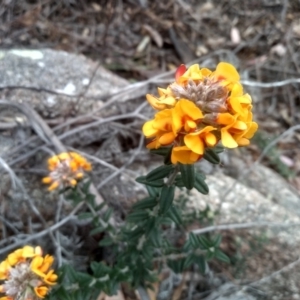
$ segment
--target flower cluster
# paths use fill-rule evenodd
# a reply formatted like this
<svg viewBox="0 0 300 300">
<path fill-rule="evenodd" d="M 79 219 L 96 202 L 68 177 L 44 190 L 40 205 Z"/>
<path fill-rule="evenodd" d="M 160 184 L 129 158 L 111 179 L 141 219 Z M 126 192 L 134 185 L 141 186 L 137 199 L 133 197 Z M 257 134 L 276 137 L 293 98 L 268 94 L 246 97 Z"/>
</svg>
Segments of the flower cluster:
<svg viewBox="0 0 300 300">
<path fill-rule="evenodd" d="M 0 287 L 0 292 L 5 294 L 0 300 L 12 300 L 16 299 L 23 300 L 37 300 L 45 297 L 51 287 L 56 284 L 57 276 L 54 272 L 54 270 L 49 270 L 53 262 L 53 257 L 48 255 L 44 257 L 42 255 L 42 249 L 39 247 L 34 248 L 30 246 L 24 246 L 23 248 L 16 250 L 7 256 L 6 260 L 2 261 L 0 265 L 0 280 L 5 282 Z"/>
<path fill-rule="evenodd" d="M 50 191 L 55 189 L 61 186 L 70 186 L 74 187 L 77 183 L 77 180 L 82 178 L 84 175 L 84 171 L 91 171 L 91 165 L 85 158 L 74 152 L 63 152 L 63 153 L 51 157 L 48 161 L 48 168 L 50 172 L 49 176 L 42 179 L 43 183 L 47 184 L 51 184 L 48 190 Z"/>
<path fill-rule="evenodd" d="M 158 88 L 159 98 L 149 94 L 146 96 L 148 101 L 153 108 L 159 111 L 152 120 L 146 122 L 143 127 L 143 133 L 148 138 L 153 138 L 151 142 L 147 145 L 147 148 L 154 149 L 164 146 L 173 145 L 171 159 L 172 163 L 192 164 L 201 159 L 207 147 L 214 147 L 220 140 L 224 147 L 231 148 L 248 145 L 258 127 L 257 123 L 252 121 L 252 111 L 251 98 L 249 94 L 244 94 L 242 85 L 239 81 L 240 77 L 236 69 L 231 64 L 222 62 L 217 65 L 215 72 L 205 68 L 201 68 L 196 64 L 188 68 L 182 65 L 177 69 L 175 76 L 175 82 L 169 85 L 166 89 Z"/>
</svg>

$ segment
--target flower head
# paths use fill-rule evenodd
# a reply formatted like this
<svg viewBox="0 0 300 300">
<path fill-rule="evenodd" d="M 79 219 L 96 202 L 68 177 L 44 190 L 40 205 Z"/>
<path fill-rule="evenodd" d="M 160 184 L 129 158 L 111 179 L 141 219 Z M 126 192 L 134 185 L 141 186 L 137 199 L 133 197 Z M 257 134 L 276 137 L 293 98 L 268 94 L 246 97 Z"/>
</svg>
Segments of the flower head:
<svg viewBox="0 0 300 300">
<path fill-rule="evenodd" d="M 201 159 L 207 147 L 214 147 L 220 140 L 224 147 L 231 148 L 248 145 L 258 127 L 257 123 L 252 121 L 252 111 L 251 98 L 249 94 L 244 94 L 242 85 L 239 83 L 240 77 L 235 67 L 228 63 L 222 62 L 217 65 L 215 72 L 205 68 L 201 68 L 196 64 L 187 68 L 182 64 L 175 73 L 175 82 L 171 83 L 166 89 L 158 88 L 159 98 L 148 94 L 146 97 L 151 106 L 158 111 L 153 119 L 145 123 L 143 127 L 143 132 L 146 137 L 154 139 L 146 146 L 150 149 L 168 145 L 173 145 L 171 159 L 172 163 L 192 164 Z"/>
<path fill-rule="evenodd" d="M 44 298 L 51 288 L 51 286 L 56 285 L 57 276 L 52 269 L 50 271 L 50 268 L 53 262 L 53 257 L 48 255 L 43 258 L 41 248 L 39 247 L 34 248 L 30 246 L 26 246 L 16 250 L 7 257 L 0 265 L 0 280 L 4 282 L 0 286 L 0 292 L 6 295 L 0 298 L 0 299 L 7 300 L 36 300 Z"/>
<path fill-rule="evenodd" d="M 48 161 L 48 168 L 50 172 L 49 176 L 42 179 L 43 183 L 47 184 L 51 184 L 48 190 L 53 190 L 61 186 L 76 186 L 78 179 L 81 179 L 84 175 L 84 171 L 91 171 L 91 165 L 85 158 L 78 154 L 74 152 L 63 152 L 63 153 L 51 157 Z"/>
</svg>

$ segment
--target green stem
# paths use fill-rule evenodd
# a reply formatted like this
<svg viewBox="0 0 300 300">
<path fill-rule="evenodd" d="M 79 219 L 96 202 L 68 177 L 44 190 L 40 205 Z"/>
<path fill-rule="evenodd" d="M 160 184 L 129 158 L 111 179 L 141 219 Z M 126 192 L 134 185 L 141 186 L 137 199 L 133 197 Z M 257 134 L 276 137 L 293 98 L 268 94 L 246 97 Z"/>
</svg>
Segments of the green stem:
<svg viewBox="0 0 300 300">
<path fill-rule="evenodd" d="M 169 186 L 173 185 L 176 177 L 179 171 L 179 167 L 180 166 L 176 165 L 173 172 L 169 177 L 166 183 L 167 186 Z"/>
</svg>

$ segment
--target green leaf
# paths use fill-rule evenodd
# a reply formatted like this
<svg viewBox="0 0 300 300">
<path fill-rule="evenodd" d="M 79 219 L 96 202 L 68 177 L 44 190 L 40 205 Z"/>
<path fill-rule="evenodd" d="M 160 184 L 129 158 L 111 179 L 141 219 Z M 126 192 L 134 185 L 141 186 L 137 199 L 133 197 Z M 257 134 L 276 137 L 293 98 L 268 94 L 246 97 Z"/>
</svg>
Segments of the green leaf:
<svg viewBox="0 0 300 300">
<path fill-rule="evenodd" d="M 147 190 L 150 197 L 155 197 L 159 196 L 159 191 L 160 193 L 159 189 L 151 186 L 146 185 Z"/>
<path fill-rule="evenodd" d="M 216 258 L 221 261 L 228 263 L 230 263 L 230 260 L 228 256 L 223 252 L 219 249 L 216 249 L 215 254 L 215 258 Z"/>
<path fill-rule="evenodd" d="M 161 147 L 157 149 L 152 149 L 151 148 L 150 153 L 155 154 L 162 156 L 166 157 L 165 156 L 171 151 L 169 150 L 173 147 Z"/>
<path fill-rule="evenodd" d="M 149 236 L 149 238 L 151 241 L 154 247 L 158 248 L 160 247 L 162 242 L 161 235 L 158 229 L 157 228 L 153 230 L 152 230 Z"/>
<path fill-rule="evenodd" d="M 81 189 L 84 195 L 85 193 L 85 195 L 88 194 L 89 188 L 91 184 L 91 182 L 92 181 L 88 180 L 84 182 L 81 188 Z"/>
<path fill-rule="evenodd" d="M 154 217 L 150 217 L 146 224 L 145 224 L 143 228 L 144 228 L 144 231 L 146 236 L 150 234 L 152 231 L 156 229 L 156 218 Z"/>
<path fill-rule="evenodd" d="M 84 213 L 80 213 L 78 216 L 78 220 L 79 218 L 80 220 L 82 219 L 86 219 L 93 218 L 94 217 L 93 213 L 89 212 L 82 212 Z"/>
<path fill-rule="evenodd" d="M 178 274 L 178 273 L 182 273 L 184 269 L 185 262 L 185 258 L 180 258 L 182 259 L 172 260 L 168 260 L 167 265 L 168 263 L 168 265 L 174 272 Z"/>
<path fill-rule="evenodd" d="M 192 231 L 189 235 L 189 239 L 190 243 L 194 249 L 197 249 L 200 245 L 200 243 L 198 238 Z"/>
<path fill-rule="evenodd" d="M 107 229 L 101 226 L 96 228 L 95 228 L 90 231 L 90 236 L 92 236 L 102 232 L 106 230 Z"/>
<path fill-rule="evenodd" d="M 211 260 L 214 256 L 215 258 L 215 249 L 213 246 L 213 248 L 207 251 L 205 256 L 206 260 Z"/>
<path fill-rule="evenodd" d="M 104 238 L 99 242 L 99 246 L 110 246 L 114 244 L 112 243 L 114 243 L 110 237 L 106 237 Z"/>
<path fill-rule="evenodd" d="M 209 240 L 203 235 L 198 235 L 197 237 L 196 235 L 199 245 L 202 246 L 203 249 L 207 250 L 212 247 L 212 246 Z"/>
<path fill-rule="evenodd" d="M 212 242 L 213 246 L 217 248 L 217 246 L 218 248 L 221 242 L 222 238 L 221 234 L 217 234 L 214 238 Z"/>
<path fill-rule="evenodd" d="M 195 256 L 194 258 L 194 262 L 198 265 L 200 271 L 203 275 L 206 271 L 206 261 L 204 257 L 205 256 L 200 255 L 199 256 Z"/>
<path fill-rule="evenodd" d="M 77 270 L 76 275 L 77 281 L 79 285 L 85 285 L 91 282 L 92 280 L 92 276 L 88 275 L 89 274 L 82 272 L 78 272 Z"/>
<path fill-rule="evenodd" d="M 151 209 L 156 206 L 158 202 L 157 201 L 156 197 L 148 197 L 139 201 L 134 204 L 133 203 L 132 209 L 134 210 L 138 210 Z"/>
<path fill-rule="evenodd" d="M 204 153 L 203 158 L 210 162 L 210 163 L 214 164 L 218 164 L 220 163 L 220 159 L 218 153 L 216 152 L 212 149 L 207 148 Z"/>
<path fill-rule="evenodd" d="M 164 185 L 164 181 L 161 179 L 153 181 L 150 181 L 146 180 L 146 176 L 141 176 L 137 178 L 136 177 L 136 181 L 140 183 L 154 187 L 162 187 Z"/>
<path fill-rule="evenodd" d="M 112 208 L 108 208 L 105 212 L 103 216 L 103 220 L 106 222 L 108 222 L 113 212 L 113 209 Z"/>
<path fill-rule="evenodd" d="M 225 148 L 221 145 L 216 145 L 218 146 L 215 146 L 212 150 L 216 153 L 218 154 L 223 152 Z"/>
<path fill-rule="evenodd" d="M 167 177 L 174 168 L 174 166 L 172 165 L 163 165 L 153 170 L 148 174 L 146 176 L 146 180 L 149 181 L 153 181 Z"/>
<path fill-rule="evenodd" d="M 182 179 L 181 175 L 177 175 L 175 179 L 175 185 L 180 188 L 184 187 L 185 186 Z"/>
<path fill-rule="evenodd" d="M 172 151 L 173 147 L 171 147 L 170 146 L 169 151 L 165 157 L 164 162 L 165 165 L 169 165 L 172 164 L 171 159 Z"/>
<path fill-rule="evenodd" d="M 71 281 L 72 282 L 76 282 L 77 278 L 76 277 L 76 272 L 73 267 L 69 265 L 65 265 L 65 273 L 67 276 Z"/>
<path fill-rule="evenodd" d="M 106 204 L 106 202 L 104 202 L 94 207 L 95 210 L 98 211 L 102 210 Z"/>
<path fill-rule="evenodd" d="M 91 194 L 87 194 L 85 200 L 86 202 L 93 206 L 94 206 L 95 202 L 95 195 Z"/>
<path fill-rule="evenodd" d="M 130 231 L 126 231 L 125 234 L 127 240 L 133 240 L 139 238 L 143 233 L 144 235 L 144 231 L 143 228 L 139 227 L 138 227 L 135 229 Z"/>
<path fill-rule="evenodd" d="M 167 215 L 175 224 L 180 225 L 182 224 L 182 219 L 180 213 L 176 207 L 172 205 L 168 212 L 168 215 Z"/>
<path fill-rule="evenodd" d="M 181 175 L 181 177 L 185 187 L 188 189 L 192 189 L 194 187 L 195 181 L 195 172 L 194 165 L 192 164 L 179 164 Z"/>
<path fill-rule="evenodd" d="M 196 178 L 194 186 L 199 192 L 205 195 L 209 193 L 209 188 L 205 181 L 204 180 L 202 174 L 198 174 L 197 172 L 196 177 Z"/>
<path fill-rule="evenodd" d="M 195 258 L 193 254 L 188 255 L 185 259 L 184 264 L 184 269 L 188 268 L 188 266 L 189 268 L 191 264 L 192 266 L 193 261 L 194 263 Z"/>
<path fill-rule="evenodd" d="M 161 191 L 160 200 L 159 198 L 160 213 L 162 214 L 166 214 L 169 209 L 172 205 L 174 198 L 175 186 L 171 185 L 173 186 L 164 186 Z"/>
<path fill-rule="evenodd" d="M 192 247 L 190 239 L 187 239 L 183 247 L 183 250 L 186 252 L 190 250 L 191 250 Z"/>
<path fill-rule="evenodd" d="M 148 219 L 149 215 L 150 214 L 146 211 L 142 211 L 138 210 L 139 211 L 135 211 L 129 214 L 126 219 L 128 222 L 132 222 L 135 223 L 141 221 L 145 221 L 143 220 Z"/>
</svg>

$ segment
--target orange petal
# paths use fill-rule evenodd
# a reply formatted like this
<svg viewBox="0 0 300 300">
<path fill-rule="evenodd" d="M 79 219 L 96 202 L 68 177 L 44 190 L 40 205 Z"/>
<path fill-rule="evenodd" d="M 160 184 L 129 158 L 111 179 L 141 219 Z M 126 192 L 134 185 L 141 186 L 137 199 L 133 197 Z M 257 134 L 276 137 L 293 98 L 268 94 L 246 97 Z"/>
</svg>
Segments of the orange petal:
<svg viewBox="0 0 300 300">
<path fill-rule="evenodd" d="M 200 71 L 203 76 L 203 77 L 207 77 L 211 75 L 212 73 L 212 71 L 206 68 L 202 68 Z"/>
<path fill-rule="evenodd" d="M 157 139 L 156 139 L 152 141 L 146 145 L 146 148 L 149 149 L 156 149 L 160 147 L 161 146 Z"/>
<path fill-rule="evenodd" d="M 228 133 L 227 129 L 223 128 L 221 130 L 221 140 L 224 147 L 230 148 L 234 148 L 238 147 L 238 145 L 237 143 L 230 133 Z"/>
<path fill-rule="evenodd" d="M 44 177 L 42 180 L 42 181 L 44 184 L 48 184 L 52 182 L 53 179 L 50 177 Z"/>
<path fill-rule="evenodd" d="M 48 288 L 45 286 L 38 286 L 40 287 L 35 287 L 34 290 L 37 296 L 41 298 L 44 298 L 46 295 L 48 291 Z"/>
<path fill-rule="evenodd" d="M 37 248 L 36 246 L 34 250 L 36 256 L 37 255 L 41 256 L 43 253 L 42 248 L 40 246 L 37 246 Z"/>
<path fill-rule="evenodd" d="M 237 113 L 241 115 L 244 115 L 245 113 L 243 108 L 241 104 L 240 105 L 239 97 L 230 97 L 229 100 L 230 105 L 232 109 L 235 113 Z"/>
<path fill-rule="evenodd" d="M 184 138 L 185 145 L 191 150 L 197 154 L 202 155 L 204 154 L 204 144 L 202 140 L 198 134 L 198 136 L 192 135 L 186 135 Z"/>
<path fill-rule="evenodd" d="M 168 90 L 166 89 L 165 89 L 158 87 L 157 90 L 158 90 L 158 94 L 161 96 L 166 96 L 164 95 L 168 94 Z M 147 95 L 146 96 L 147 98 Z"/>
<path fill-rule="evenodd" d="M 186 125 L 185 123 L 186 129 L 184 130 L 189 131 L 190 129 L 194 129 L 198 126 L 197 125 L 194 121 L 190 120 L 187 120 Z"/>
<path fill-rule="evenodd" d="M 155 109 L 160 110 L 165 108 L 167 106 L 165 105 L 160 103 L 158 99 L 152 95 L 148 94 L 147 93 L 146 98 L 147 100 L 151 106 Z"/>
<path fill-rule="evenodd" d="M 150 137 L 152 137 L 156 135 L 158 131 L 158 130 L 153 127 L 154 123 L 154 120 L 151 120 L 144 123 L 142 130 L 144 135 L 149 138 Z"/>
<path fill-rule="evenodd" d="M 251 139 L 254 135 L 258 128 L 258 124 L 255 122 L 251 122 L 250 127 L 244 137 L 248 139 Z"/>
<path fill-rule="evenodd" d="M 163 145 L 167 145 L 171 144 L 174 140 L 176 136 L 173 132 L 169 132 L 165 134 L 164 134 L 160 137 L 158 141 L 159 141 L 159 143 Z"/>
<path fill-rule="evenodd" d="M 218 124 L 225 125 L 230 125 L 234 123 L 236 119 L 234 116 L 229 113 L 219 113 L 217 117 L 217 120 L 216 120 Z"/>
<path fill-rule="evenodd" d="M 247 130 L 248 127 L 247 126 L 245 122 L 237 120 L 232 126 L 231 128 L 234 130 L 235 129 L 239 131 L 243 131 Z"/>
<path fill-rule="evenodd" d="M 54 285 L 56 284 L 55 280 L 56 281 L 58 277 L 55 273 L 54 275 L 54 270 L 50 270 L 45 276 L 43 279 L 44 282 L 50 285 Z"/>
<path fill-rule="evenodd" d="M 198 120 L 203 118 L 203 115 L 201 111 L 192 101 L 184 99 L 182 99 L 178 101 L 178 105 L 179 105 L 183 113 L 188 116 L 193 120 Z"/>
<path fill-rule="evenodd" d="M 35 249 L 33 247 L 29 246 L 24 246 L 22 250 L 22 257 L 26 258 L 30 258 L 34 256 L 35 256 Z"/>
<path fill-rule="evenodd" d="M 57 189 L 59 185 L 59 183 L 60 182 L 56 181 L 52 183 L 48 189 L 50 191 Z"/>
<path fill-rule="evenodd" d="M 251 143 L 250 142 L 249 140 L 245 138 L 242 138 L 237 141 L 239 146 L 247 146 Z"/>
<path fill-rule="evenodd" d="M 171 162 L 174 164 L 179 163 L 177 162 L 184 164 L 192 164 L 196 162 L 201 156 L 195 153 L 191 153 L 193 152 L 187 147 L 185 146 L 181 146 L 179 147 L 174 147 L 172 150 L 171 158 Z"/>
<path fill-rule="evenodd" d="M 209 132 L 210 133 L 207 133 L 204 137 L 206 145 L 210 147 L 214 147 L 217 143 L 217 139 L 215 135 L 214 134 Z"/>
<path fill-rule="evenodd" d="M 232 85 L 231 89 L 231 93 L 229 94 L 233 97 L 236 97 L 244 95 L 243 94 L 243 89 L 242 85 L 238 82 L 236 82 Z"/>
<path fill-rule="evenodd" d="M 229 81 L 239 81 L 240 79 L 240 78 L 239 74 L 234 66 L 228 63 L 222 62 L 220 62 L 217 66 L 214 75 L 217 77 L 215 78 L 221 79 L 219 80 L 225 79 Z"/>
</svg>

